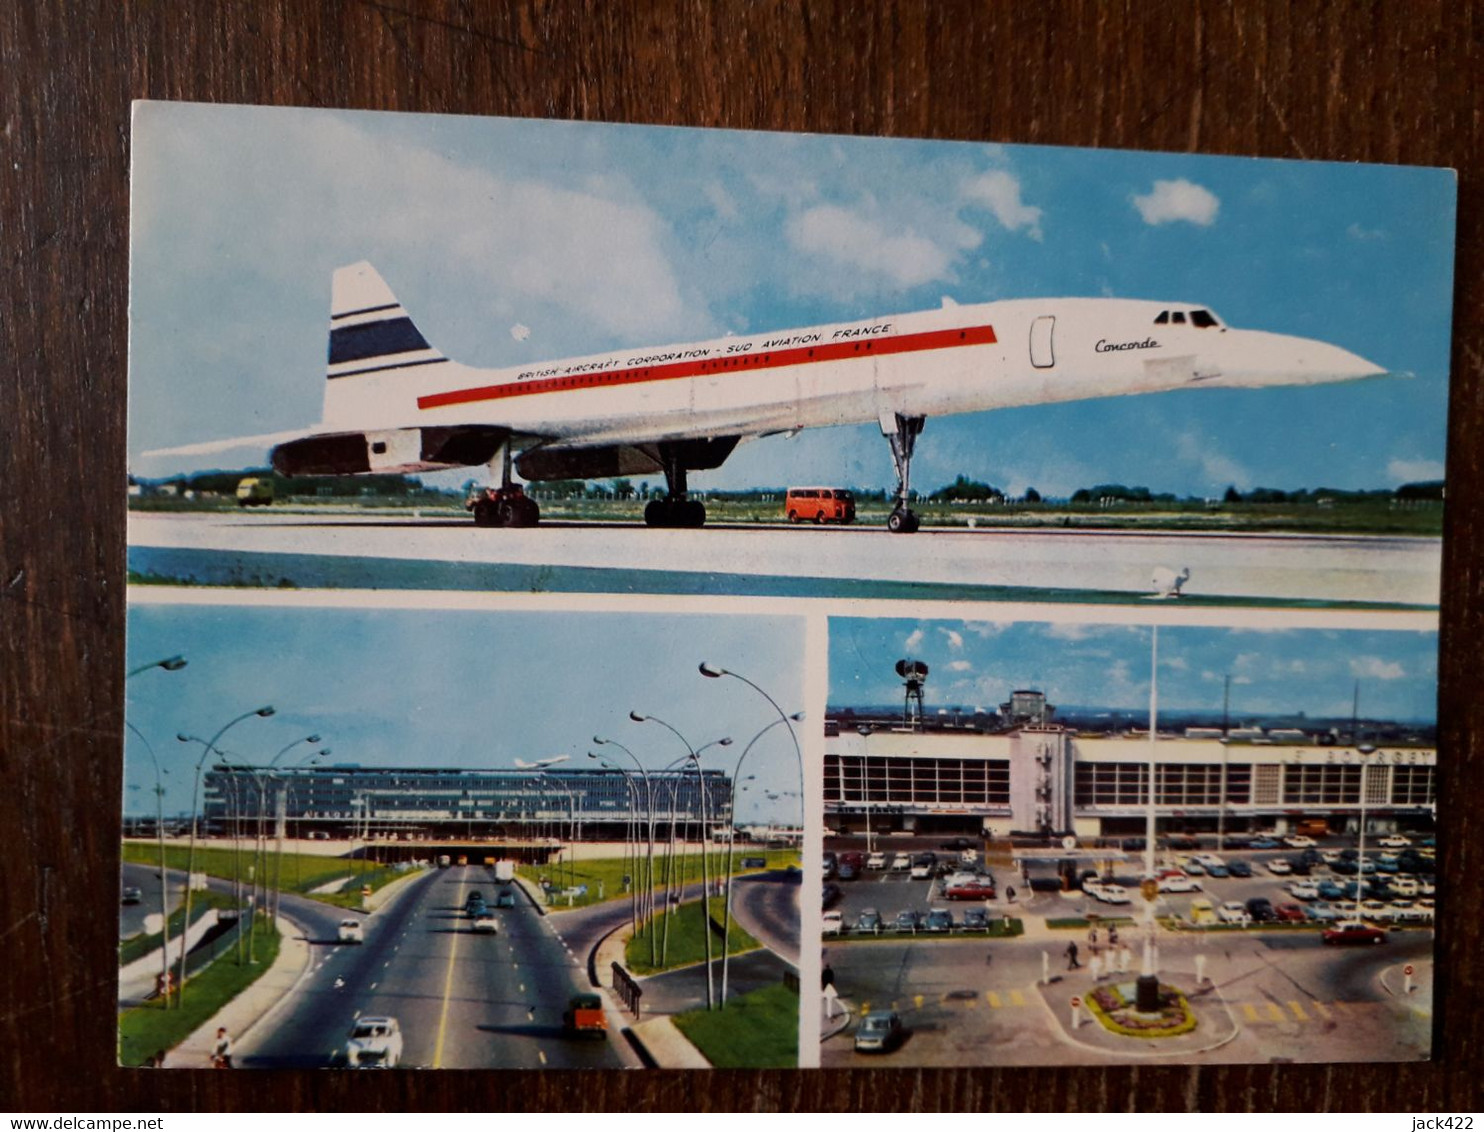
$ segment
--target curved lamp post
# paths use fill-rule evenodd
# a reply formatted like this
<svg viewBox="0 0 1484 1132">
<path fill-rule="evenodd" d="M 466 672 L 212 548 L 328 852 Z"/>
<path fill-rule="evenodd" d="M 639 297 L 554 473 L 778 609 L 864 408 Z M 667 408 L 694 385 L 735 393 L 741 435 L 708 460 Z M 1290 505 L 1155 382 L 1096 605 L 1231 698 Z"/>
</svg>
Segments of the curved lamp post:
<svg viewBox="0 0 1484 1132">
<path fill-rule="evenodd" d="M 154 668 L 159 668 L 169 671 L 177 671 L 187 666 L 188 662 L 182 655 L 175 655 L 142 665 L 130 670 L 126 674 L 126 680 Z"/>
<path fill-rule="evenodd" d="M 732 862 L 736 831 L 735 796 L 729 810 L 729 836 L 727 840 L 723 934 L 723 949 L 720 1000 L 724 1008 L 728 992 L 730 907 L 733 881 Z M 741 781 L 740 771 L 747 756 L 756 742 L 776 726 L 791 721 L 800 722 L 806 717 L 800 712 L 788 717 L 771 721 L 749 740 L 737 762 L 733 778 L 734 792 L 737 783 Z"/>
<path fill-rule="evenodd" d="M 752 680 L 736 672 L 710 662 L 702 661 L 697 668 L 701 674 L 709 678 L 719 678 L 728 676 L 738 680 L 750 687 L 765 699 L 787 726 L 794 748 L 799 778 L 801 813 L 800 829 L 803 825 L 802 816 L 803 799 L 806 788 L 801 749 L 790 718 L 771 695 Z"/>
<path fill-rule="evenodd" d="M 218 730 L 211 740 L 205 742 L 203 753 L 196 766 L 193 791 L 192 819 L 186 882 L 185 911 L 185 921 L 182 929 L 178 976 L 179 993 L 183 996 L 186 961 L 186 946 L 190 925 L 191 900 L 199 801 L 199 792 L 201 771 L 207 758 L 212 752 L 217 750 L 216 744 L 231 727 L 240 722 L 254 716 L 265 718 L 275 715 L 275 708 L 270 704 L 257 709 L 253 709 L 231 719 Z M 201 741 L 181 732 L 176 738 L 181 742 Z"/>
<path fill-rule="evenodd" d="M 655 816 L 653 787 L 647 770 L 633 753 L 620 742 L 595 735 L 593 740 L 596 745 L 616 747 L 631 759 L 642 776 L 645 785 L 647 820 L 647 864 L 641 915 L 652 924 L 654 915 L 654 862 Z M 650 935 L 651 947 L 651 966 L 656 966 L 657 954 L 654 933 L 651 929 Z"/>
<path fill-rule="evenodd" d="M 625 840 L 625 865 L 631 872 L 630 896 L 631 910 L 631 934 L 637 934 L 639 921 L 638 900 L 641 874 L 639 866 L 637 836 L 638 816 L 638 790 L 629 771 L 608 759 L 593 752 L 588 752 L 588 757 L 597 761 L 605 769 L 616 771 L 623 777 L 629 806 Z"/>
<path fill-rule="evenodd" d="M 728 746 L 733 741 L 729 738 L 723 738 L 704 745 L 698 749 L 692 746 L 680 731 L 661 718 L 631 710 L 630 717 L 635 722 L 655 722 L 670 731 L 684 744 L 688 752 L 688 761 L 695 765 L 700 795 L 702 828 L 701 847 L 701 857 L 703 890 L 701 906 L 702 918 L 702 932 L 705 943 L 707 978 L 707 1010 L 714 1009 L 715 1001 L 712 966 L 712 948 L 710 932 L 708 927 L 710 887 L 707 847 L 709 836 L 709 824 L 706 786 L 699 758 L 700 752 L 712 746 Z M 668 915 L 665 925 L 668 931 Z"/>
<path fill-rule="evenodd" d="M 143 734 L 129 721 L 125 719 L 125 725 L 145 746 L 153 765 L 156 781 L 155 790 L 157 807 L 157 835 L 159 846 L 159 878 L 161 882 L 162 948 L 162 966 L 161 989 L 167 1011 L 171 1006 L 169 945 L 168 875 L 167 871 L 162 809 L 163 788 L 159 764 L 151 745 Z"/>
</svg>

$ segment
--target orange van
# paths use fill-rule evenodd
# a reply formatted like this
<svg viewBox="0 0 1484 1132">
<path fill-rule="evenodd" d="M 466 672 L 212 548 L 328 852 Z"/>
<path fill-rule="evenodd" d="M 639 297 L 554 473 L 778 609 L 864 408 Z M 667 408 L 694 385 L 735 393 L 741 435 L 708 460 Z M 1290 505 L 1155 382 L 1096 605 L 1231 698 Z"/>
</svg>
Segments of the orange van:
<svg viewBox="0 0 1484 1132">
<path fill-rule="evenodd" d="M 788 489 L 784 508 L 790 523 L 809 521 L 817 523 L 831 522 L 844 523 L 854 522 L 855 516 L 855 504 L 853 495 L 849 490 L 825 487 L 797 487 Z"/>
</svg>

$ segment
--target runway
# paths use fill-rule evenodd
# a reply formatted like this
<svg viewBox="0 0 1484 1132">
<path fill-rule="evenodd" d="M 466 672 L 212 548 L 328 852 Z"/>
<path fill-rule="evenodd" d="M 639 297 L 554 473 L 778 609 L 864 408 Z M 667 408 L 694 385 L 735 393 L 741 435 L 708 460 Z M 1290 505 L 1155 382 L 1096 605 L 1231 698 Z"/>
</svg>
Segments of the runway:
<svg viewBox="0 0 1484 1132">
<path fill-rule="evenodd" d="M 682 531 L 606 522 L 547 522 L 530 529 L 478 529 L 468 519 L 389 512 L 358 515 L 305 513 L 138 513 L 129 515 L 129 569 L 140 580 L 225 585 L 571 593 L 714 594 L 814 598 L 1129 603 L 1150 601 L 1155 568 L 1189 569 L 1180 604 L 1435 610 L 1440 595 L 1441 539 L 1389 536 L 927 528 L 912 536 L 892 535 L 877 527 L 722 525 Z"/>
</svg>

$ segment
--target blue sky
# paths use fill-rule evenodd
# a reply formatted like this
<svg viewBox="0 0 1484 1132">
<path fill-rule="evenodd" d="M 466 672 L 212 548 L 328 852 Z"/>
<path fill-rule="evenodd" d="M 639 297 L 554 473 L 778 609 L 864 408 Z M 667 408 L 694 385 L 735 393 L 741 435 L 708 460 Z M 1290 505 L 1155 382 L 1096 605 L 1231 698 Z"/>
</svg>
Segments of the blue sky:
<svg viewBox="0 0 1484 1132">
<path fill-rule="evenodd" d="M 840 707 L 899 703 L 904 693 L 892 666 L 902 656 L 923 660 L 931 668 L 924 695 L 926 710 L 952 705 L 996 709 L 1016 687 L 1042 690 L 1051 703 L 1147 712 L 1150 675 L 1150 628 L 1109 625 L 907 620 L 831 619 L 830 628 L 829 704 Z M 1349 717 L 1358 681 L 1361 716 L 1430 723 L 1436 719 L 1437 639 L 1435 632 L 1348 630 L 1280 630 L 1162 627 L 1159 634 L 1159 703 L 1162 709 L 1221 711 L 1226 677 L 1231 676 L 1231 719 L 1278 713 Z"/>
<path fill-rule="evenodd" d="M 285 745 L 318 733 L 321 743 L 297 745 L 279 761 L 287 766 L 327 745 L 333 753 L 326 761 L 399 766 L 513 767 L 513 761 L 569 754 L 571 766 L 593 767 L 594 734 L 623 743 L 651 769 L 686 754 L 679 740 L 656 724 L 631 721 L 630 710 L 665 719 L 697 746 L 728 736 L 735 744 L 702 755 L 703 764 L 732 772 L 745 744 L 778 717 L 762 698 L 735 678 L 706 679 L 697 670 L 704 659 L 736 671 L 767 689 L 788 713 L 803 709 L 802 621 L 784 617 L 578 613 L 515 613 L 382 608 L 352 609 L 134 604 L 129 610 L 129 669 L 180 653 L 189 663 L 180 671 L 149 670 L 127 681 L 127 718 L 143 735 L 166 772 L 166 812 L 189 811 L 194 770 L 204 747 L 176 741 L 179 732 L 208 739 L 233 717 L 271 703 L 276 715 L 239 722 L 223 736 L 221 749 L 257 766 L 267 764 Z M 774 791 L 798 791 L 795 750 L 781 725 L 757 741 L 743 770 Z M 125 779 L 127 812 L 152 810 L 154 774 L 144 743 L 126 731 Z M 797 797 L 773 803 L 778 818 L 797 821 Z M 739 818 L 751 820 L 755 812 L 739 803 Z"/>
<path fill-rule="evenodd" d="M 914 467 L 914 483 L 928 490 L 962 472 L 1016 492 L 1032 485 L 1051 495 L 1110 480 L 1205 496 L 1236 486 L 1374 488 L 1443 474 L 1455 183 L 1448 171 L 1183 155 L 328 111 L 149 103 L 135 113 L 132 222 L 130 468 L 142 476 L 262 460 L 261 449 L 211 458 L 142 458 L 147 449 L 302 427 L 320 418 L 330 275 L 337 265 L 371 259 L 434 346 L 468 365 L 507 366 L 614 348 L 772 330 L 936 307 L 945 294 L 965 303 L 1024 296 L 1103 295 L 1188 301 L 1213 308 L 1231 325 L 1324 338 L 1408 377 L 1302 389 L 1204 391 L 1031 408 L 929 421 Z M 721 471 L 695 474 L 692 487 L 778 486 L 784 480 L 888 487 L 894 481 L 886 444 L 874 426 L 828 429 L 744 445 Z"/>
</svg>

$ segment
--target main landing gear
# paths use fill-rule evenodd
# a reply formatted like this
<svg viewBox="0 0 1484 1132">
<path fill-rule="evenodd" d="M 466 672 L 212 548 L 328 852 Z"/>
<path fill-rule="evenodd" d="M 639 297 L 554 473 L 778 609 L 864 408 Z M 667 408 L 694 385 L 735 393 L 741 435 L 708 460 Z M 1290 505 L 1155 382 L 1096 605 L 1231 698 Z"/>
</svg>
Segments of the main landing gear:
<svg viewBox="0 0 1484 1132">
<path fill-rule="evenodd" d="M 662 445 L 660 451 L 667 483 L 666 498 L 649 501 L 645 508 L 644 517 L 647 527 L 699 528 L 704 525 L 706 514 L 704 504 L 689 499 L 687 493 L 687 469 L 680 455 L 668 446 Z"/>
<path fill-rule="evenodd" d="M 920 528 L 919 518 L 908 506 L 910 494 L 910 464 L 916 441 L 925 424 L 925 416 L 908 416 L 898 413 L 889 418 L 883 415 L 880 422 L 883 434 L 889 442 L 898 477 L 895 506 L 887 521 L 888 530 L 892 533 L 914 533 Z"/>
<path fill-rule="evenodd" d="M 513 481 L 511 452 L 508 444 L 503 444 L 495 459 L 490 462 L 492 474 L 497 459 L 501 466 L 501 487 L 488 487 L 477 490 L 466 502 L 466 509 L 472 511 L 476 527 L 533 527 L 539 523 L 539 505 L 525 494 L 523 487 Z"/>
</svg>

